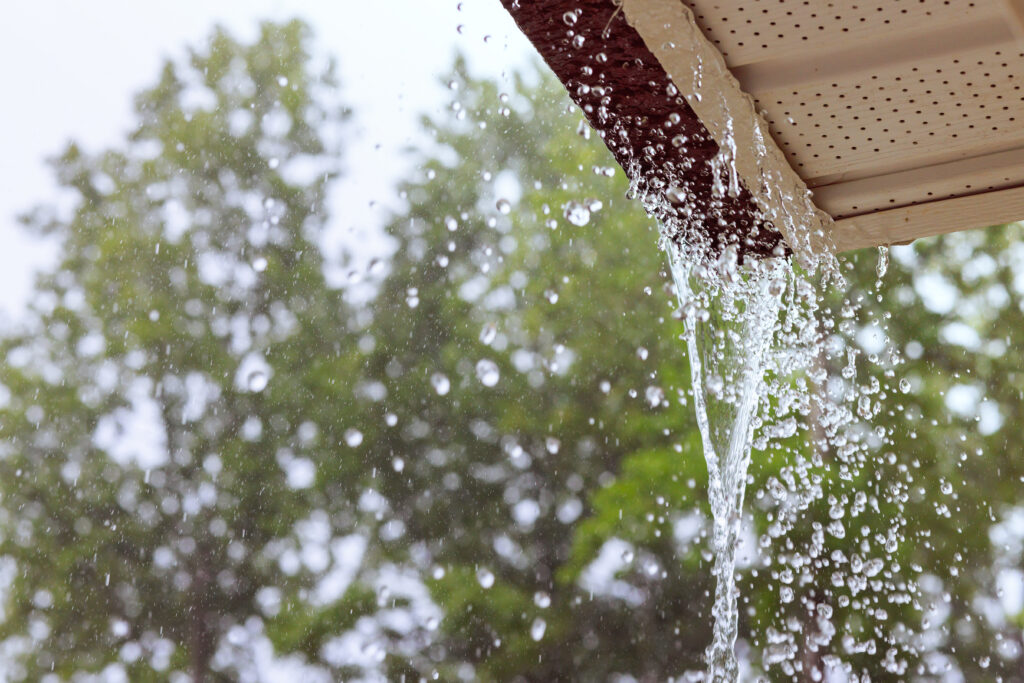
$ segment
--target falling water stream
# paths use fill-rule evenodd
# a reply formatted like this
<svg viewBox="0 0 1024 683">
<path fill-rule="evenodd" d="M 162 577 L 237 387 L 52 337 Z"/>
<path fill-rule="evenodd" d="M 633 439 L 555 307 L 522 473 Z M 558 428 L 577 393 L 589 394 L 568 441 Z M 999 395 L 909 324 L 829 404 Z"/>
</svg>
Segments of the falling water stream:
<svg viewBox="0 0 1024 683">
<path fill-rule="evenodd" d="M 701 216 L 700 206 L 689 206 L 686 173 L 670 178 L 668 192 L 658 193 L 658 183 L 634 179 L 636 188 L 650 186 L 656 191 L 638 192 L 651 214 L 663 216 L 665 241 L 679 305 L 679 318 L 684 319 L 694 403 L 708 474 L 708 494 L 712 517 L 713 573 L 716 585 L 713 607 L 714 628 L 712 641 L 706 652 L 707 680 L 730 683 L 738 681 L 739 669 L 735 648 L 738 632 L 738 601 L 736 579 L 736 554 L 742 528 L 744 498 L 755 431 L 764 425 L 765 374 L 776 350 L 789 359 L 774 370 L 803 372 L 817 355 L 822 338 L 803 334 L 818 327 L 813 315 L 803 315 L 816 309 L 816 293 L 808 276 L 835 273 L 827 237 L 822 231 L 822 215 L 810 200 L 808 190 L 777 170 L 778 166 L 764 142 L 768 134 L 752 100 L 746 95 L 731 99 L 724 91 L 710 90 L 714 97 L 705 100 L 704 116 L 717 122 L 719 154 L 708 161 L 716 198 L 739 195 L 738 144 L 750 149 L 761 181 L 755 188 L 763 221 L 781 229 L 796 256 L 749 257 L 740 262 L 738 244 L 730 244 L 719 251 L 706 245 L 702 229 L 693 230 L 689 216 Z M 709 66 L 698 60 L 697 74 L 680 89 L 702 101 L 702 68 L 711 66 L 726 74 L 724 61 Z M 750 123 L 741 140 L 735 121 L 737 116 Z M 681 30 L 700 34 L 692 17 Z M 787 288 L 801 293 L 786 299 Z M 762 438 L 771 430 L 762 429 Z"/>
<path fill-rule="evenodd" d="M 713 266 L 697 265 L 673 246 L 668 249 L 674 282 L 680 305 L 680 315 L 685 322 L 695 409 L 708 471 L 708 495 L 713 518 L 712 542 L 716 588 L 713 608 L 714 634 L 706 655 L 710 681 L 737 681 L 738 665 L 734 650 L 738 627 L 737 591 L 735 579 L 736 553 L 741 527 L 744 495 L 753 433 L 762 391 L 765 362 L 776 328 L 788 266 L 780 259 L 770 259 L 739 268 L 734 250 L 728 249 Z"/>
<path fill-rule="evenodd" d="M 851 337 L 860 302 L 846 300 L 838 319 L 825 305 L 824 291 L 844 284 L 830 241 L 831 219 L 814 205 L 809 191 L 790 168 L 781 151 L 766 143 L 771 135 L 753 99 L 728 86 L 732 77 L 722 57 L 714 49 L 701 53 L 702 31 L 687 9 L 673 23 L 674 39 L 655 48 L 670 58 L 679 45 L 697 45 L 696 68 L 674 72 L 669 97 L 682 92 L 708 128 L 707 142 L 715 142 L 720 152 L 706 162 L 713 194 L 709 202 L 693 189 L 701 173 L 686 163 L 663 163 L 651 174 L 657 148 L 644 147 L 645 165 L 636 160 L 623 166 L 631 180 L 630 194 L 662 222 L 662 243 L 668 254 L 688 350 L 694 407 L 707 467 L 715 589 L 712 639 L 706 651 L 706 681 L 736 683 L 741 667 L 735 651 L 739 627 L 737 552 L 744 525 L 744 502 L 753 447 L 764 451 L 774 440 L 792 437 L 802 430 L 807 437 L 767 483 L 770 499 L 758 491 L 770 522 L 757 544 L 767 550 L 775 539 L 785 539 L 786 550 L 762 557 L 778 584 L 779 611 L 762 617 L 777 620 L 760 641 L 764 670 L 777 666 L 785 675 L 824 680 L 826 669 L 854 672 L 841 656 L 878 647 L 870 637 L 860 644 L 850 632 L 843 635 L 842 652 L 832 642 L 838 628 L 831 622 L 835 607 L 844 608 L 864 589 L 863 556 L 874 551 L 865 538 L 849 560 L 850 576 L 835 568 L 847 564 L 846 554 L 829 540 L 847 537 L 842 521 L 849 498 L 838 484 L 826 492 L 820 472 L 833 462 L 837 480 L 850 483 L 871 452 L 885 444 L 886 434 L 870 426 L 883 388 L 876 378 L 858 386 L 856 373 L 859 350 L 843 339 Z M 758 217 L 750 224 L 772 226 L 786 242 L 770 256 L 757 257 L 755 248 L 741 258 L 742 240 L 754 238 L 759 226 L 745 235 L 730 234 L 731 213 L 722 208 L 740 195 L 741 188 L 750 194 Z M 818 500 L 829 502 L 829 520 L 809 519 L 810 538 L 786 538 L 795 523 Z M 868 353 L 867 362 L 884 367 L 885 379 L 892 378 L 900 357 L 890 347 L 885 354 Z M 899 650 L 907 641 L 888 637 L 886 670 L 902 673 Z M 629 140 L 630 121 L 604 118 L 609 139 Z M 677 134 L 670 115 L 659 132 L 685 156 L 687 137 Z M 852 493 L 851 519 L 869 504 L 878 505 L 876 491 Z M 863 601 L 853 604 L 859 622 L 888 619 L 885 610 L 865 610 Z M 830 571 L 831 586 L 812 592 L 812 567 Z M 895 521 L 880 542 L 890 555 L 902 533 Z M 793 584 L 809 587 L 797 608 Z M 878 574 L 882 558 L 872 558 L 872 577 Z M 829 371 L 844 361 L 839 378 Z M 878 277 L 885 272 L 883 251 Z"/>
</svg>

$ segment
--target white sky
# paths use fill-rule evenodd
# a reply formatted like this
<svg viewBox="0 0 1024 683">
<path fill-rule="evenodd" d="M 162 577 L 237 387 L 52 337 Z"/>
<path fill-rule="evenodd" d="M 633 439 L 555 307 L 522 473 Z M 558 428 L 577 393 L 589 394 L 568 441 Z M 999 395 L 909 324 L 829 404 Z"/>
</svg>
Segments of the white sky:
<svg viewBox="0 0 1024 683">
<path fill-rule="evenodd" d="M 475 74 L 501 78 L 530 59 L 532 49 L 496 0 L 223 0 L 176 0 L 172 2 L 140 2 L 136 0 L 37 0 L 7 3 L 0 27 L 0 63 L 4 64 L 4 94 L 0 122 L 0 324 L 18 314 L 31 291 L 32 272 L 52 259 L 55 250 L 28 237 L 14 216 L 57 195 L 45 158 L 60 152 L 68 140 L 74 139 L 91 152 L 117 144 L 132 122 L 132 95 L 155 81 L 163 58 L 182 56 L 184 46 L 200 44 L 218 22 L 242 38 L 253 38 L 258 20 L 303 17 L 314 26 L 318 49 L 337 56 L 345 95 L 357 116 L 344 162 L 347 169 L 333 213 L 335 239 L 355 239 L 371 245 L 385 206 L 394 204 L 392 185 L 407 164 L 400 150 L 418 140 L 417 117 L 423 111 L 436 111 L 447 102 L 437 81 L 450 65 L 457 49 L 465 53 Z"/>
</svg>

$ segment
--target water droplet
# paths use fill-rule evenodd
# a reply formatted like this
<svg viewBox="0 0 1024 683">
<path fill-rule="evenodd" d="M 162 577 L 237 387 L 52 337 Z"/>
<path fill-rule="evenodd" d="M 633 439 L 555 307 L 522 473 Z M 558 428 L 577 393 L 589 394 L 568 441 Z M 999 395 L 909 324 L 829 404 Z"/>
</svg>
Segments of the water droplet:
<svg viewBox="0 0 1024 683">
<path fill-rule="evenodd" d="M 548 436 L 545 441 L 546 450 L 551 454 L 558 454 L 560 447 L 560 440 L 554 437 Z"/>
<path fill-rule="evenodd" d="M 497 199 L 496 206 L 497 209 L 501 214 L 506 215 L 511 212 L 511 203 L 506 199 Z"/>
<path fill-rule="evenodd" d="M 277 80 L 280 87 L 285 87 L 287 86 L 289 82 L 287 77 L 283 76 L 279 76 Z"/>
<path fill-rule="evenodd" d="M 246 385 L 251 392 L 261 392 L 268 385 L 268 375 L 262 370 L 255 370 L 248 374 L 246 381 Z"/>
<path fill-rule="evenodd" d="M 344 436 L 345 441 L 348 446 L 354 448 L 359 446 L 363 441 L 363 436 L 362 432 L 354 428 L 350 428 L 345 431 Z"/>
<path fill-rule="evenodd" d="M 491 588 L 495 582 L 495 577 L 492 572 L 485 568 L 479 568 L 476 575 L 479 585 L 485 589 Z"/>
<path fill-rule="evenodd" d="M 572 224 L 579 227 L 587 225 L 590 219 L 590 210 L 582 204 L 576 201 L 569 201 L 564 208 L 564 214 L 567 220 Z"/>
<path fill-rule="evenodd" d="M 773 498 L 778 502 L 782 502 L 786 500 L 788 496 L 788 492 L 784 484 L 775 477 L 771 477 L 768 481 L 768 488 Z"/>
<path fill-rule="evenodd" d="M 566 25 L 571 26 L 575 25 L 577 21 L 578 17 L 574 11 L 568 11 L 563 14 L 563 21 Z"/>
<path fill-rule="evenodd" d="M 738 250 L 734 244 L 730 244 L 723 251 L 715 265 L 718 272 L 722 279 L 727 282 L 732 283 L 736 282 L 739 276 L 739 254 Z"/>
<path fill-rule="evenodd" d="M 443 567 L 438 565 L 433 568 L 432 573 L 432 577 L 436 580 L 442 579 L 446 575 L 446 571 Z"/>
<path fill-rule="evenodd" d="M 258 273 L 262 273 L 266 270 L 268 263 L 266 258 L 262 257 L 257 257 L 253 262 L 252 266 L 254 271 Z"/>
<path fill-rule="evenodd" d="M 685 190 L 681 186 L 673 185 L 666 190 L 666 196 L 672 204 L 682 205 L 686 203 L 687 197 Z"/>
<path fill-rule="evenodd" d="M 398 419 L 396 415 L 392 413 L 387 413 L 385 416 L 385 424 L 389 427 L 394 427 L 397 423 Z"/>
<path fill-rule="evenodd" d="M 446 216 L 444 220 L 445 225 L 448 230 L 452 232 L 456 231 L 458 227 L 458 222 L 454 217 L 450 216 Z"/>
<path fill-rule="evenodd" d="M 546 621 L 538 616 L 533 622 L 530 629 L 531 638 L 535 641 L 540 641 L 544 636 L 546 629 Z"/>
<path fill-rule="evenodd" d="M 911 390 L 911 384 L 909 380 L 905 378 L 901 378 L 899 382 L 899 388 L 902 393 L 909 393 Z"/>
<path fill-rule="evenodd" d="M 395 472 L 401 473 L 404 469 L 405 464 L 404 460 L 400 457 L 396 457 L 392 462 L 392 466 Z"/>
<path fill-rule="evenodd" d="M 435 373 L 430 377 L 431 384 L 438 395 L 443 396 L 447 395 L 450 390 L 450 382 L 447 376 L 442 373 Z"/>
<path fill-rule="evenodd" d="M 603 394 L 607 394 L 610 392 L 611 386 L 607 380 L 600 381 L 599 387 Z"/>
<path fill-rule="evenodd" d="M 547 609 L 551 604 L 551 599 L 549 594 L 543 591 L 539 591 L 534 594 L 534 604 L 542 609 Z"/>
<path fill-rule="evenodd" d="M 628 564 L 633 562 L 635 556 L 633 550 L 629 549 L 622 552 L 622 561 Z"/>
<path fill-rule="evenodd" d="M 645 391 L 645 395 L 648 405 L 653 408 L 657 408 L 663 404 L 665 400 L 665 395 L 663 389 L 657 386 L 648 386 Z"/>
<path fill-rule="evenodd" d="M 880 246 L 878 249 L 878 259 L 876 267 L 876 274 L 879 279 L 883 277 L 887 272 L 889 261 L 889 248 L 885 246 Z"/>
<path fill-rule="evenodd" d="M 496 385 L 500 378 L 500 372 L 496 363 L 489 359 L 480 359 L 476 365 L 476 374 L 479 381 L 486 387 L 492 387 Z"/>
<path fill-rule="evenodd" d="M 495 340 L 497 333 L 497 325 L 493 322 L 488 322 L 483 327 L 480 333 L 479 338 L 480 342 L 486 345 L 490 345 Z"/>
<path fill-rule="evenodd" d="M 158 310 L 154 309 L 149 312 L 148 317 L 150 321 L 155 322 L 159 320 L 160 314 Z"/>
<path fill-rule="evenodd" d="M 646 361 L 649 355 L 648 350 L 642 346 L 637 348 L 637 355 L 640 360 Z"/>
<path fill-rule="evenodd" d="M 558 302 L 559 296 L 554 290 L 549 289 L 544 292 L 543 296 L 550 304 L 554 304 Z"/>
</svg>

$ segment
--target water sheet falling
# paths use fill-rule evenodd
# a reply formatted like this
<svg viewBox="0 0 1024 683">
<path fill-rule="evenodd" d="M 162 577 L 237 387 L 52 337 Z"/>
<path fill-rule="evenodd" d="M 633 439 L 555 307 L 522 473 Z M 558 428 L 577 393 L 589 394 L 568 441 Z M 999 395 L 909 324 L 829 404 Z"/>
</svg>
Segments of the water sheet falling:
<svg viewBox="0 0 1024 683">
<path fill-rule="evenodd" d="M 706 656 L 711 681 L 736 681 L 739 667 L 734 650 L 738 629 L 737 589 L 735 580 L 736 550 L 741 530 L 743 504 L 753 433 L 762 394 L 766 360 L 776 328 L 789 265 L 781 259 L 762 260 L 741 268 L 737 263 L 735 249 L 727 249 L 713 266 L 700 265 L 676 246 L 671 244 L 668 249 L 674 282 L 680 304 L 679 315 L 685 322 L 695 409 L 707 465 L 709 500 L 713 518 L 712 542 L 716 588 L 713 610 L 714 634 Z"/>
</svg>

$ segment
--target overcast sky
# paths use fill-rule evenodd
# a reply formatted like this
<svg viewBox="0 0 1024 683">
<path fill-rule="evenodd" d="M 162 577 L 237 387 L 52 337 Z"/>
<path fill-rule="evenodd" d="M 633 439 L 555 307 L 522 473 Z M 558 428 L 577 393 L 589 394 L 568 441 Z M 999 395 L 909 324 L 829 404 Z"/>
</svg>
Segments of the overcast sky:
<svg viewBox="0 0 1024 683">
<path fill-rule="evenodd" d="M 336 239 L 349 239 L 378 230 L 384 207 L 394 204 L 392 184 L 405 166 L 400 149 L 419 140 L 416 121 L 420 112 L 437 110 L 447 102 L 436 81 L 448 68 L 457 49 L 465 53 L 475 74 L 504 78 L 531 59 L 532 50 L 496 0 L 217 0 L 178 0 L 158 3 L 133 0 L 35 0 L 6 4 L 0 31 L 0 63 L 4 63 L 4 104 L 0 112 L 0 240 L 0 321 L 15 316 L 30 294 L 32 272 L 52 259 L 53 249 L 27 237 L 14 216 L 56 195 L 45 159 L 59 152 L 70 138 L 80 142 L 89 152 L 117 144 L 132 123 L 131 95 L 154 82 L 162 59 L 181 56 L 186 45 L 200 44 L 218 22 L 244 38 L 254 37 L 258 20 L 302 17 L 314 25 L 318 48 L 338 57 L 343 88 L 357 115 L 339 199 L 346 206 L 342 216 L 334 211 Z"/>
</svg>

